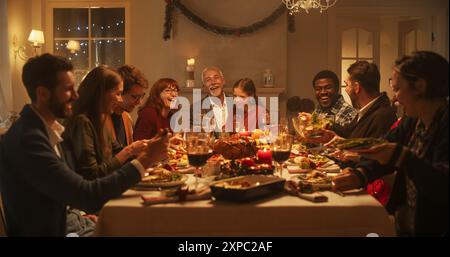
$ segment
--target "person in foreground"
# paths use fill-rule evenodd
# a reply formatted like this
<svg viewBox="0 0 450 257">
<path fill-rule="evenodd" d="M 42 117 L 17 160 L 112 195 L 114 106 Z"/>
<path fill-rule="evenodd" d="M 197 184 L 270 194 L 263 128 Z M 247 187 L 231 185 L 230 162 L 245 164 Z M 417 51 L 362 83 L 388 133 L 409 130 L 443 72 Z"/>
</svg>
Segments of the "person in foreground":
<svg viewBox="0 0 450 257">
<path fill-rule="evenodd" d="M 64 129 L 57 119 L 70 117 L 72 113 L 72 102 L 78 98 L 74 85 L 73 65 L 64 58 L 48 54 L 30 58 L 23 68 L 22 79 L 32 103 L 24 106 L 20 117 L 2 139 L 0 155 L 2 166 L 0 170 L 0 186 L 4 205 L 8 236 L 64 236 L 66 232 L 66 210 L 68 206 L 92 213 L 98 211 L 108 200 L 119 196 L 125 191 L 140 181 L 145 172 L 147 167 L 166 158 L 168 137 L 162 134 L 150 140 L 145 151 L 137 157 L 114 172 L 102 178 L 90 181 L 84 179 L 68 166 L 60 145 L 62 140 L 60 135 Z"/>
<path fill-rule="evenodd" d="M 397 171 L 392 193 L 386 206 L 389 213 L 395 216 L 396 229 L 399 236 L 448 236 L 449 232 L 449 156 L 449 150 L 448 131 L 449 127 L 448 98 L 449 93 L 448 68 L 448 61 L 436 53 L 425 51 L 418 51 L 409 56 L 404 56 L 396 61 L 392 74 L 392 87 L 399 102 L 403 106 L 407 116 L 397 127 L 389 132 L 386 137 L 388 143 L 377 145 L 365 151 L 361 160 L 355 169 L 347 169 L 333 179 L 334 189 L 343 191 L 356 188 L 363 187 L 368 183 L 382 176 Z"/>
</svg>

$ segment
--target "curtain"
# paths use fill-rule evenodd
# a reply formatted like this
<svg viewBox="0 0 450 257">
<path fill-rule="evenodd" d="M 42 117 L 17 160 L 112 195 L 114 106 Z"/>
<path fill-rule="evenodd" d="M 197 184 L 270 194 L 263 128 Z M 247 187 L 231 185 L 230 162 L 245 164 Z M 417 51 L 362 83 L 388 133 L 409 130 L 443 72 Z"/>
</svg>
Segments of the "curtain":
<svg viewBox="0 0 450 257">
<path fill-rule="evenodd" d="M 0 121 L 2 121 L 8 111 L 12 110 L 12 98 L 11 75 L 10 70 L 9 43 L 7 15 L 7 0 L 0 0 Z"/>
</svg>

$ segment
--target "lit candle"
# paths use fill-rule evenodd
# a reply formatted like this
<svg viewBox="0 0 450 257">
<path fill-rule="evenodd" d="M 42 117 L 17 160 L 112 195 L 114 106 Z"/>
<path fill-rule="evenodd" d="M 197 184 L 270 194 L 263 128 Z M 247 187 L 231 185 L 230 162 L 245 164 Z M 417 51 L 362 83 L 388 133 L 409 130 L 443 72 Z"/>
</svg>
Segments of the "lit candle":
<svg viewBox="0 0 450 257">
<path fill-rule="evenodd" d="M 193 58 L 191 58 L 187 60 L 187 65 L 190 66 L 194 66 L 195 64 L 195 59 Z"/>
<path fill-rule="evenodd" d="M 195 83 L 194 74 L 195 66 L 194 68 L 195 63 L 195 59 L 193 58 L 191 58 L 187 60 L 186 73 L 186 86 L 189 87 L 194 87 Z"/>
<path fill-rule="evenodd" d="M 239 135 L 242 136 L 251 136 L 251 132 L 250 131 L 246 131 L 244 128 L 240 133 L 239 131 Z"/>
<path fill-rule="evenodd" d="M 272 154 L 271 150 L 264 149 L 262 150 L 258 150 L 257 155 L 259 163 L 263 163 L 267 164 L 272 165 Z"/>
</svg>

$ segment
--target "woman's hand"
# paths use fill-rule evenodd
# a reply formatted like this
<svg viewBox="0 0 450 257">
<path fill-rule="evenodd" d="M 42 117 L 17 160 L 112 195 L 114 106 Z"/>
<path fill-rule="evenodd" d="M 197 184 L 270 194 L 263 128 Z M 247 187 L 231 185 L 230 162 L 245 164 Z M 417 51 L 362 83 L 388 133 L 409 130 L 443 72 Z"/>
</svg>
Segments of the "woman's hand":
<svg viewBox="0 0 450 257">
<path fill-rule="evenodd" d="M 332 190 L 337 191 L 344 191 L 361 188 L 363 186 L 361 181 L 359 177 L 353 172 L 351 168 L 346 168 L 339 174 L 333 178 L 332 185 Z"/>
<path fill-rule="evenodd" d="M 148 143 L 151 140 L 139 140 L 134 142 L 128 146 L 126 146 L 130 148 L 129 150 L 132 157 L 137 156 L 147 147 Z"/>
<path fill-rule="evenodd" d="M 183 139 L 180 135 L 177 134 L 173 136 L 169 139 L 169 145 L 178 145 L 182 144 L 184 140 Z"/>
<path fill-rule="evenodd" d="M 168 140 L 169 142 L 170 132 L 169 134 L 161 135 L 159 134 L 153 138 L 148 141 L 146 149 L 137 157 L 137 158 L 145 168 L 146 168 L 150 167 L 156 163 L 164 160 L 168 158 L 167 151 L 168 153 Z"/>
</svg>

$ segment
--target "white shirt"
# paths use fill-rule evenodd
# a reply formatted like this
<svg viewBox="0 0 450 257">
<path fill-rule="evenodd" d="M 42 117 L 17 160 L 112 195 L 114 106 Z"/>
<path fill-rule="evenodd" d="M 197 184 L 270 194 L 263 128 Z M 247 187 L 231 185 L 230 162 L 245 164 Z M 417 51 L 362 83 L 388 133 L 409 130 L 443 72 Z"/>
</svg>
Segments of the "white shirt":
<svg viewBox="0 0 450 257">
<path fill-rule="evenodd" d="M 61 143 L 63 140 L 62 136 L 61 136 L 65 129 L 63 125 L 62 125 L 57 121 L 55 120 L 52 124 L 48 124 L 44 118 L 41 115 L 38 110 L 35 109 L 34 106 L 30 105 L 32 110 L 33 110 L 42 121 L 44 124 L 47 132 L 49 136 L 49 141 L 50 145 L 54 148 L 56 155 L 61 158 L 61 154 L 57 146 L 57 144 Z M 145 174 L 145 169 L 143 165 L 136 159 L 133 159 L 131 162 L 141 174 Z"/>
<path fill-rule="evenodd" d="M 358 111 L 358 123 L 359 121 L 367 112 L 370 107 L 374 104 L 376 100 L 382 96 L 383 95 L 381 95 L 377 97 L 363 107 Z"/>
<path fill-rule="evenodd" d="M 41 115 L 38 110 L 36 110 L 31 104 L 31 108 L 37 115 L 42 121 L 44 124 L 47 132 L 49 136 L 49 142 L 50 144 L 53 148 L 58 157 L 61 157 L 61 154 L 58 149 L 57 144 L 61 143 L 63 140 L 62 136 L 61 136 L 65 129 L 63 125 L 62 125 L 57 121 L 55 120 L 52 124 L 48 124 L 44 118 Z"/>
<path fill-rule="evenodd" d="M 216 122 L 217 127 L 221 129 L 222 128 L 225 126 L 227 120 L 228 114 L 226 99 L 225 93 L 224 96 L 224 100 L 223 104 L 215 102 L 212 97 L 209 98 L 214 113 L 214 117 Z"/>
</svg>

